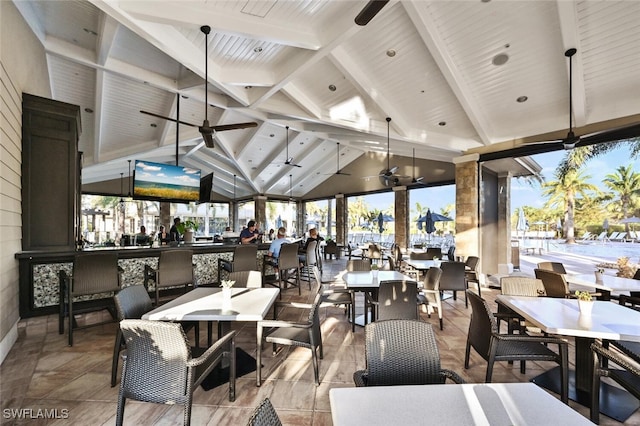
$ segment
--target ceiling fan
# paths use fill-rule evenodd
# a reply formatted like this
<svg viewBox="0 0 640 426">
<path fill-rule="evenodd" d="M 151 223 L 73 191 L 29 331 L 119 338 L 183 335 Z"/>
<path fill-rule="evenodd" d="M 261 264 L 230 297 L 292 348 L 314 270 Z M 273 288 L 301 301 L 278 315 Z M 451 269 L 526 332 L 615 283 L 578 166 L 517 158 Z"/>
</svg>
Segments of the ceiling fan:
<svg viewBox="0 0 640 426">
<path fill-rule="evenodd" d="M 291 157 L 290 158 L 288 149 L 289 145 L 289 126 L 286 126 L 286 161 L 283 163 L 286 165 L 296 167 L 303 167 L 299 165 L 294 163 L 293 162 L 293 157 Z"/>
<path fill-rule="evenodd" d="M 421 176 L 416 178 L 415 173 L 415 148 L 413 148 L 412 153 L 412 164 L 413 174 L 411 182 L 411 184 L 424 183 L 422 182 L 424 178 L 425 177 Z"/>
<path fill-rule="evenodd" d="M 337 170 L 335 173 L 327 174 L 330 175 L 342 175 L 349 176 L 352 174 L 343 172 L 340 168 L 339 158 L 340 156 L 340 143 L 338 142 L 336 143 L 337 147 Z"/>
<path fill-rule="evenodd" d="M 398 185 L 400 183 L 399 179 L 403 177 L 409 177 L 407 176 L 402 176 L 394 174 L 399 170 L 399 167 L 397 166 L 390 167 L 390 127 L 391 117 L 386 117 L 387 125 L 387 168 L 380 171 L 379 175 L 378 175 L 381 182 L 384 186 L 394 185 Z"/>
<path fill-rule="evenodd" d="M 357 25 L 364 26 L 368 24 L 380 11 L 388 2 L 390 0 L 370 0 L 364 8 L 360 12 L 356 17 L 355 22 Z"/>
<path fill-rule="evenodd" d="M 581 136 L 576 136 L 573 130 L 573 74 L 572 70 L 573 64 L 573 57 L 578 51 L 574 48 L 570 48 L 564 52 L 565 57 L 569 58 L 569 129 L 567 135 L 564 139 L 555 141 L 531 142 L 527 144 L 542 144 L 559 145 L 566 150 L 570 150 L 580 146 L 586 146 L 600 143 L 616 141 L 636 137 L 640 135 L 640 124 L 637 123 L 633 125 L 622 127 L 612 129 Z"/>
<path fill-rule="evenodd" d="M 187 125 L 193 127 L 198 127 L 206 146 L 210 148 L 214 148 L 214 141 L 215 133 L 219 131 L 223 131 L 257 127 L 257 122 L 249 122 L 211 126 L 208 120 L 207 111 L 208 113 L 208 36 L 211 30 L 210 26 L 205 25 L 200 28 L 205 35 L 205 117 L 202 125 L 200 126 L 157 114 L 151 112 L 140 110 L 141 113 L 149 115 L 181 124 Z"/>
</svg>

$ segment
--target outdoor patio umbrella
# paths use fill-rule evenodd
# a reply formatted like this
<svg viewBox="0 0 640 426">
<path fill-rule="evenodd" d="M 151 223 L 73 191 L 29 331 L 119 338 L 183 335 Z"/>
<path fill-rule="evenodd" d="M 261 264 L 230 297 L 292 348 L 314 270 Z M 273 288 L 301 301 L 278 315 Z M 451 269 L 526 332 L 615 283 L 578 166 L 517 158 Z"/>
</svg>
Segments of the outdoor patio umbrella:
<svg viewBox="0 0 640 426">
<path fill-rule="evenodd" d="M 640 223 L 640 218 L 639 218 L 635 216 L 631 216 L 631 217 L 620 220 L 620 223 L 627 224 L 635 224 Z M 634 228 L 635 227 L 632 227 L 632 231 Z"/>
<path fill-rule="evenodd" d="M 425 223 L 424 225 L 426 233 L 430 235 L 431 233 L 435 232 L 436 228 L 435 227 L 435 222 L 433 218 L 433 214 L 431 212 L 429 208 L 425 216 Z"/>
<path fill-rule="evenodd" d="M 384 231 L 384 217 L 381 211 L 378 216 L 377 221 L 378 227 L 380 234 Z"/>
<path fill-rule="evenodd" d="M 424 218 L 422 215 L 420 215 L 417 221 L 417 227 L 419 231 L 422 231 L 423 229 L 423 224 L 425 219 Z"/>
<path fill-rule="evenodd" d="M 276 228 L 279 228 L 283 226 L 282 220 L 280 215 L 279 214 L 276 220 Z"/>
</svg>

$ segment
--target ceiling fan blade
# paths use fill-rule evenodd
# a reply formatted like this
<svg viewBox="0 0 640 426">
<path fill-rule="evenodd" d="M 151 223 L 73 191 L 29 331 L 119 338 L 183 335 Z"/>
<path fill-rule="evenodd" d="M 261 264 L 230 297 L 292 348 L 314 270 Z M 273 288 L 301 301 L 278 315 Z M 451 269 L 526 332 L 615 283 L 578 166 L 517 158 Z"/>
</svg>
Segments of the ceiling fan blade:
<svg viewBox="0 0 640 426">
<path fill-rule="evenodd" d="M 364 26 L 368 24 L 380 11 L 388 2 L 390 0 L 370 0 L 364 8 L 360 12 L 356 17 L 355 22 L 357 25 Z"/>
<path fill-rule="evenodd" d="M 422 183 L 423 179 L 425 178 L 421 176 L 422 177 L 419 177 L 412 179 L 412 183 Z"/>
<path fill-rule="evenodd" d="M 189 126 L 194 127 L 198 127 L 198 126 L 194 124 L 181 121 L 173 118 L 167 117 L 147 111 L 141 110 L 138 112 L 148 115 L 158 118 Z"/>
<path fill-rule="evenodd" d="M 222 125 L 217 125 L 212 127 L 216 132 L 221 131 L 233 130 L 257 127 L 258 124 L 255 122 L 244 122 L 246 123 L 241 123 Z"/>
<path fill-rule="evenodd" d="M 638 137 L 640 137 L 640 122 L 629 126 L 626 126 L 582 136 L 578 146 L 584 146 L 591 145 L 600 143 L 611 142 Z"/>
<path fill-rule="evenodd" d="M 350 175 L 352 174 L 343 172 L 340 170 L 338 171 L 334 174 L 339 175 L 352 176 Z"/>
</svg>

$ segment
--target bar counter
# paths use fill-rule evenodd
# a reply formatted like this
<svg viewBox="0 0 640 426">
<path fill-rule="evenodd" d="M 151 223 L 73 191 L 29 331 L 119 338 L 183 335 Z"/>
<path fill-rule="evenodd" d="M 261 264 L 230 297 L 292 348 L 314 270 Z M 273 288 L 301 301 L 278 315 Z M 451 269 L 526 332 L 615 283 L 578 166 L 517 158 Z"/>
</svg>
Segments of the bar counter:
<svg viewBox="0 0 640 426">
<path fill-rule="evenodd" d="M 160 251 L 164 250 L 185 249 L 194 251 L 193 260 L 198 285 L 218 283 L 218 258 L 232 260 L 236 244 L 203 242 L 182 243 L 178 246 L 143 247 L 128 246 L 122 247 L 87 248 L 82 250 L 54 251 L 25 251 L 16 253 L 15 257 L 19 262 L 19 284 L 20 316 L 24 318 L 57 313 L 59 308 L 59 275 L 60 269 L 72 274 L 74 257 L 80 253 L 109 251 L 118 253 L 118 262 L 123 271 L 122 278 L 122 287 L 133 285 L 142 285 L 144 281 L 144 269 L 146 264 L 156 269 Z M 263 256 L 268 253 L 269 243 L 258 244 L 258 267 L 261 271 Z M 98 294 L 96 298 L 105 297 Z"/>
</svg>

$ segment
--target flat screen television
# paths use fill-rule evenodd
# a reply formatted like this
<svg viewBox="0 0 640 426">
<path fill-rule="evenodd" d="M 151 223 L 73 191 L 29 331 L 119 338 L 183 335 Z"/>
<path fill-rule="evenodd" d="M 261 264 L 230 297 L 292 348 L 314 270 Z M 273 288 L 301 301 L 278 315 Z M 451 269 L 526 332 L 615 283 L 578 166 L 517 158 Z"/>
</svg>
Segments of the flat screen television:
<svg viewBox="0 0 640 426">
<path fill-rule="evenodd" d="M 133 194 L 133 198 L 174 201 L 199 201 L 200 191 L 200 182 L 201 174 L 200 170 L 186 167 L 136 160 L 134 172 Z"/>
<path fill-rule="evenodd" d="M 200 183 L 199 202 L 202 203 L 211 202 L 211 193 L 213 189 L 213 180 L 214 174 L 210 173 L 200 179 Z"/>
</svg>

